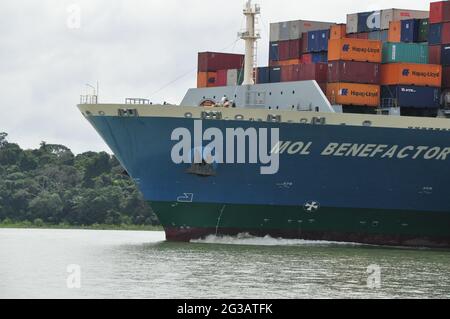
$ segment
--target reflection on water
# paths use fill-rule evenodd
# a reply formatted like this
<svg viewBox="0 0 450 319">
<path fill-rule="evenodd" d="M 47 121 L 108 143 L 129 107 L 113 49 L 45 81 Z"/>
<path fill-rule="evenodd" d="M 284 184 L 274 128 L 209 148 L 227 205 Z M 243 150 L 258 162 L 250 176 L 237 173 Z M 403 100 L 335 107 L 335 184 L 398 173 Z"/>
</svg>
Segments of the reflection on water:
<svg viewBox="0 0 450 319">
<path fill-rule="evenodd" d="M 213 237 L 191 243 L 167 243 L 162 232 L 87 231 L 71 230 L 0 230 L 0 298 L 20 297 L 69 298 L 202 298 L 361 298 L 365 297 L 386 298 L 408 297 L 413 298 L 433 297 L 450 298 L 450 251 L 441 251 L 383 248 L 348 244 L 284 240 L 268 238 L 217 238 Z M 78 264 L 81 268 L 81 289 L 67 289 L 67 265 Z M 370 289 L 367 285 L 367 270 L 370 265 L 378 265 L 381 269 L 381 289 Z"/>
</svg>

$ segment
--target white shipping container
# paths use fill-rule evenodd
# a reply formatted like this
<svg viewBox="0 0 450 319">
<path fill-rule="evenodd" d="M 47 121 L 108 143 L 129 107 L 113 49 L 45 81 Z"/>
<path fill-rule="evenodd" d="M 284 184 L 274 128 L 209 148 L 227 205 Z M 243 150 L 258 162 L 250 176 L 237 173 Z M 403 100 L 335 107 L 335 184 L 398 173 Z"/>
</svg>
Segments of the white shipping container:
<svg viewBox="0 0 450 319">
<path fill-rule="evenodd" d="M 429 18 L 429 11 L 410 10 L 404 9 L 388 9 L 386 10 L 382 10 L 381 15 L 381 30 L 385 30 L 389 29 L 389 23 L 392 21 L 399 21 L 411 19 L 425 19 Z"/>
<path fill-rule="evenodd" d="M 301 32 L 300 31 L 300 21 L 291 21 L 290 24 L 290 40 L 297 40 L 301 38 L 302 36 Z"/>
<path fill-rule="evenodd" d="M 354 13 L 356 14 L 348 14 L 347 17 L 347 22 L 346 26 L 347 30 L 347 34 L 357 33 L 358 31 L 358 13 Z"/>
<path fill-rule="evenodd" d="M 236 69 L 232 69 L 227 71 L 227 86 L 236 86 L 238 83 L 238 70 Z"/>
</svg>

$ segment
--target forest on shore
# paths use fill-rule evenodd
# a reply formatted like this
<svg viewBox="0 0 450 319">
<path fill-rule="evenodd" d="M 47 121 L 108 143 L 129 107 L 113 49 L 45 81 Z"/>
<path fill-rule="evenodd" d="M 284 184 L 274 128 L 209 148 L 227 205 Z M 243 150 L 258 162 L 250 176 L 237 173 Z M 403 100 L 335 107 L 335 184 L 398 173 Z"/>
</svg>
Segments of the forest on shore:
<svg viewBox="0 0 450 319">
<path fill-rule="evenodd" d="M 6 133 L 0 133 L 0 225 L 28 225 L 36 227 L 47 225 L 53 225 L 65 228 L 70 227 L 93 227 L 101 225 L 108 225 L 133 229 L 134 226 L 155 226 L 159 224 L 158 219 L 142 196 L 133 181 L 126 173 L 116 158 L 105 152 L 90 152 L 74 155 L 70 149 L 62 145 L 48 144 L 43 141 L 38 149 L 24 150 L 17 144 L 8 142 Z"/>
</svg>

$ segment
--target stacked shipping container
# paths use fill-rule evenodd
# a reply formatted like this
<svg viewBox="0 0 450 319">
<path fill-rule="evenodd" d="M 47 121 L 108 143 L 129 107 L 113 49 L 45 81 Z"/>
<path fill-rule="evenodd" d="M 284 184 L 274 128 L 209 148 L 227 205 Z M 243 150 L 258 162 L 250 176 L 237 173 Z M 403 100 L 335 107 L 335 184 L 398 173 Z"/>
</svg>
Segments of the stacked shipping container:
<svg viewBox="0 0 450 319">
<path fill-rule="evenodd" d="M 257 69 L 257 83 L 271 83 L 291 81 L 316 80 L 326 93 L 331 103 L 363 107 L 389 107 L 396 106 L 408 109 L 434 108 L 438 106 L 441 85 L 450 91 L 450 1 L 431 3 L 431 12 L 411 10 L 393 9 L 352 14 L 347 16 L 347 25 L 299 20 L 270 24 L 269 66 Z M 241 74 L 244 57 L 236 55 L 232 57 L 215 53 L 203 53 L 206 57 L 199 57 L 199 87 L 204 87 L 242 84 Z M 224 61 L 224 66 L 217 62 L 215 58 Z M 445 66 L 443 71 L 440 65 Z"/>
<path fill-rule="evenodd" d="M 345 112 L 351 112 L 355 107 L 364 106 L 375 107 L 379 105 L 380 99 L 380 88 L 379 83 L 380 79 L 381 45 L 381 41 L 373 41 L 364 39 L 345 38 L 333 39 L 329 41 L 328 64 L 328 73 L 327 96 L 332 104 L 342 104 Z"/>
<path fill-rule="evenodd" d="M 442 83 L 441 83 L 443 92 L 442 97 L 442 105 L 449 106 L 450 99 L 446 96 L 450 96 L 450 2 L 446 1 L 442 1 L 440 2 L 435 2 L 430 4 L 430 19 L 429 42 L 429 49 L 430 63 L 438 64 L 442 66 Z"/>
<path fill-rule="evenodd" d="M 242 70 L 244 63 L 244 55 L 212 52 L 203 52 L 198 54 L 198 63 L 197 86 L 199 88 L 212 87 L 242 84 Z"/>
</svg>

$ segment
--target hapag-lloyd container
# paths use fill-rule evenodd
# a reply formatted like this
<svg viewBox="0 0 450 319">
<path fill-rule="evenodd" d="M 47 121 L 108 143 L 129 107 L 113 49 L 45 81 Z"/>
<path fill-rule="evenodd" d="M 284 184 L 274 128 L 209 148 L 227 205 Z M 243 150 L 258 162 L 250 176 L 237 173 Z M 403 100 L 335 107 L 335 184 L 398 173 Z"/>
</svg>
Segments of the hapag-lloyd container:
<svg viewBox="0 0 450 319">
<path fill-rule="evenodd" d="M 203 52 L 198 54 L 198 72 L 214 72 L 219 70 L 230 69 L 235 69 L 243 67 L 244 61 L 244 55 L 236 54 L 223 53 L 211 52 Z"/>
<path fill-rule="evenodd" d="M 400 42 L 398 43 L 385 43 L 383 46 L 383 63 L 412 63 L 429 64 L 429 49 L 428 45 L 420 43 L 404 43 Z"/>
<path fill-rule="evenodd" d="M 378 85 L 361 84 L 349 83 L 327 83 L 327 97 L 331 104 L 346 105 L 366 106 L 375 107 L 380 104 L 380 86 Z"/>
<path fill-rule="evenodd" d="M 381 67 L 381 85 L 410 85 L 423 86 L 440 87 L 442 80 L 442 66 L 438 65 L 405 63 L 393 63 L 391 64 L 383 64 Z"/>
<path fill-rule="evenodd" d="M 440 88 L 413 86 L 407 86 L 401 85 L 397 86 L 381 86 L 381 107 L 402 107 L 425 108 L 436 108 L 440 106 L 440 98 L 441 92 Z"/>
<path fill-rule="evenodd" d="M 439 23 L 450 21 L 450 2 L 448 1 L 441 1 L 439 2 L 432 2 L 430 5 L 430 23 L 434 24 Z"/>
<path fill-rule="evenodd" d="M 377 41 L 354 39 L 350 39 L 346 39 L 336 40 L 330 40 L 329 42 L 328 61 L 339 60 L 357 61 L 368 62 L 381 63 L 382 57 L 382 41 Z"/>
<path fill-rule="evenodd" d="M 345 82 L 350 83 L 376 84 L 380 84 L 380 64 L 376 63 L 363 62 L 351 61 L 330 61 L 328 64 L 328 82 L 331 83 Z"/>
</svg>

